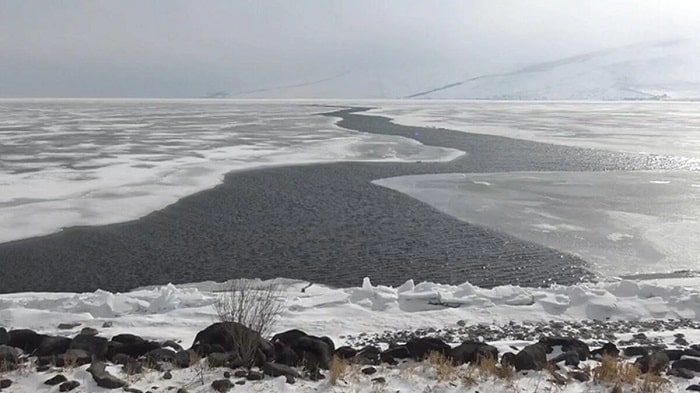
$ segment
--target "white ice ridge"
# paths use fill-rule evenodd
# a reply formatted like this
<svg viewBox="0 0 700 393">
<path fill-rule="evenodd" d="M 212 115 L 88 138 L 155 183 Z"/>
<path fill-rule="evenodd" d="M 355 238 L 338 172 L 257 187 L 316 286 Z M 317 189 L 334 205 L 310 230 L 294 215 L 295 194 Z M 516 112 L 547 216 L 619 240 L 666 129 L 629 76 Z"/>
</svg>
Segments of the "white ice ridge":
<svg viewBox="0 0 700 393">
<path fill-rule="evenodd" d="M 277 278 L 283 289 L 281 299 L 284 303 L 283 311 L 274 328 L 276 332 L 296 328 L 315 334 L 327 335 L 341 344 L 347 334 L 380 333 L 388 329 L 414 329 L 430 327 L 453 327 L 460 319 L 469 323 L 504 324 L 510 322 L 535 322 L 579 320 L 631 320 L 700 318 L 700 278 L 687 278 L 671 280 L 637 281 L 624 280 L 542 288 L 527 288 L 515 286 L 501 286 L 490 289 L 480 288 L 467 282 L 460 285 L 446 285 L 427 282 L 416 284 L 411 279 L 397 288 L 373 284 L 367 277 L 359 288 L 334 288 L 316 284 L 301 292 L 308 282 Z M 124 293 L 112 293 L 100 290 L 90 293 L 20 293 L 0 295 L 0 326 L 11 328 L 28 328 L 49 334 L 69 334 L 56 328 L 59 323 L 81 323 L 76 332 L 86 325 L 97 328 L 106 336 L 127 332 L 153 339 L 180 339 L 184 346 L 190 345 L 195 333 L 217 320 L 213 306 L 226 284 L 206 282 L 196 284 L 163 286 L 136 290 Z M 111 327 L 102 327 L 105 321 L 111 321 Z"/>
</svg>

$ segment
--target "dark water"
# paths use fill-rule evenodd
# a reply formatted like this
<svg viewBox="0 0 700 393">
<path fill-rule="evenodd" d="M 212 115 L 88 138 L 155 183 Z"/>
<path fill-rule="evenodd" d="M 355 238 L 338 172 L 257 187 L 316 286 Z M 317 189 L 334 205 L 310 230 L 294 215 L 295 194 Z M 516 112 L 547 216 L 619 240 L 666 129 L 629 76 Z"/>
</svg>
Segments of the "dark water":
<svg viewBox="0 0 700 393">
<path fill-rule="evenodd" d="M 386 118 L 364 116 L 351 109 L 329 114 L 341 118 L 339 126 L 365 132 L 409 137 L 428 145 L 456 148 L 468 152 L 466 156 L 448 163 L 340 163 L 263 169 L 229 174 L 221 186 L 183 198 L 175 204 L 131 222 L 104 226 L 72 228 L 53 235 L 0 244 L 0 292 L 31 291 L 90 291 L 100 288 L 113 291 L 122 291 L 144 285 L 230 279 L 234 277 L 289 277 L 338 286 L 357 286 L 366 275 L 375 283 L 397 285 L 410 278 L 448 283 L 470 282 L 485 287 L 502 284 L 541 285 L 552 283 L 568 284 L 592 277 L 581 259 L 484 228 L 459 221 L 405 195 L 371 184 L 375 179 L 400 175 L 457 172 L 544 171 L 584 171 L 658 169 L 658 165 L 640 156 L 560 146 L 445 130 L 394 125 Z"/>
</svg>

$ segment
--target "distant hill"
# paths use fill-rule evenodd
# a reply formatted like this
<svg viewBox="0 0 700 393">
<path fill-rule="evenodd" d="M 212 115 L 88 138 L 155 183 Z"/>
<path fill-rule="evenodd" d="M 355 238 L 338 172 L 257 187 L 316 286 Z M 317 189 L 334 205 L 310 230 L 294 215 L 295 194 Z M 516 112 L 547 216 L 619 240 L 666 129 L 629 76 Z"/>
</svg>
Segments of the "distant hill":
<svg viewBox="0 0 700 393">
<path fill-rule="evenodd" d="M 677 41 L 650 45 L 637 45 L 583 54 L 554 61 L 536 64 L 509 72 L 474 77 L 410 94 L 410 98 L 442 98 L 457 99 L 462 98 L 485 99 L 564 99 L 568 100 L 627 99 L 700 99 L 700 46 L 687 41 Z"/>
<path fill-rule="evenodd" d="M 700 99 L 700 42 L 688 41 L 673 41 L 660 43 L 634 45 L 598 51 L 535 64 L 509 71 L 480 75 L 460 75 L 454 64 L 445 66 L 445 70 L 408 68 L 396 70 L 348 70 L 326 76 L 310 76 L 304 80 L 289 81 L 275 86 L 264 86 L 237 92 L 231 88 L 231 97 L 252 98 L 403 98 L 438 99 L 603 100 Z"/>
</svg>

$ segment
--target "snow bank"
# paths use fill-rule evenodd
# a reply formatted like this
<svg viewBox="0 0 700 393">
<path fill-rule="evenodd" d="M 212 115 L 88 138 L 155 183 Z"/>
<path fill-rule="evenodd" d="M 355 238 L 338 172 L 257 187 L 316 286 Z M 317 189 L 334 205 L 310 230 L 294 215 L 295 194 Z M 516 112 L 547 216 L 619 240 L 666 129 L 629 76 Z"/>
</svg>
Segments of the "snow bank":
<svg viewBox="0 0 700 393">
<path fill-rule="evenodd" d="M 469 323 L 503 324 L 510 322 L 540 322 L 552 320 L 627 320 L 700 318 L 700 292 L 697 288 L 700 278 L 689 278 L 661 281 L 621 281 L 538 288 L 526 288 L 515 286 L 501 286 L 486 290 L 468 283 L 455 286 L 424 282 L 416 284 L 411 280 L 396 288 L 372 284 L 368 277 L 359 288 L 332 288 L 315 284 L 301 292 L 308 283 L 294 280 L 278 279 L 284 289 L 282 295 L 285 306 L 274 330 L 279 331 L 295 328 L 329 336 L 341 343 L 348 334 L 379 333 L 389 329 L 411 329 L 454 326 L 460 319 Z M 81 323 L 73 333 L 86 326 L 96 327 L 106 336 L 127 331 L 150 338 L 180 340 L 187 347 L 197 332 L 216 320 L 213 306 L 225 284 L 207 282 L 198 284 L 174 285 L 140 289 L 125 293 L 111 293 L 99 290 L 91 293 L 21 293 L 0 295 L 0 326 L 12 328 L 29 328 L 52 334 L 68 334 L 72 331 L 58 330 L 58 323 Z M 110 322 L 112 327 L 103 327 L 104 322 Z"/>
</svg>

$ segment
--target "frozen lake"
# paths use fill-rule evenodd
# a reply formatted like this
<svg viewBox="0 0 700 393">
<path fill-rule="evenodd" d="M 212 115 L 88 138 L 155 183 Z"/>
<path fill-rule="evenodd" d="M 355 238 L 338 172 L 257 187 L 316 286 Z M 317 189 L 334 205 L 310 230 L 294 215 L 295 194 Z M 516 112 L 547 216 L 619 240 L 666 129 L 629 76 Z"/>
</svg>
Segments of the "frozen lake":
<svg viewBox="0 0 700 393">
<path fill-rule="evenodd" d="M 52 233 L 66 227 L 115 223 L 135 219 L 175 202 L 180 198 L 219 184 L 226 172 L 269 166 L 348 161 L 388 162 L 448 161 L 464 153 L 453 149 L 423 146 L 411 139 L 355 132 L 335 127 L 333 119 L 314 115 L 331 109 L 308 102 L 284 101 L 130 100 L 0 100 L 0 242 Z"/>
<path fill-rule="evenodd" d="M 379 180 L 375 183 L 407 194 L 461 220 L 500 230 L 513 236 L 576 255 L 593 264 L 595 270 L 606 275 L 623 275 L 672 272 L 680 270 L 699 270 L 700 245 L 696 240 L 700 230 L 700 172 L 526 172 L 479 174 L 448 174 L 408 176 Z"/>
<path fill-rule="evenodd" d="M 692 102 L 449 102 L 422 101 L 418 103 L 383 103 L 368 113 L 386 116 L 401 124 L 426 127 L 435 127 L 563 145 L 639 154 L 659 162 L 661 166 L 684 171 L 662 172 L 515 173 L 426 175 L 381 180 L 374 183 L 403 192 L 463 220 L 498 229 L 515 236 L 577 255 L 592 263 L 598 271 L 607 274 L 628 274 L 670 272 L 685 269 L 700 270 L 696 237 L 700 230 L 700 162 L 700 104 Z"/>
<path fill-rule="evenodd" d="M 700 269 L 694 235 L 699 232 L 700 124 L 696 103 L 554 103 L 532 102 L 299 101 L 5 100 L 0 102 L 0 243 L 0 259 L 15 265 L 17 279 L 25 280 L 2 290 L 33 288 L 35 266 L 57 265 L 43 275 L 61 274 L 62 265 L 84 273 L 87 279 L 72 275 L 48 290 L 72 290 L 113 285 L 114 280 L 93 281 L 105 265 L 122 280 L 115 290 L 149 284 L 259 275 L 264 263 L 266 275 L 313 279 L 333 285 L 348 285 L 367 275 L 389 284 L 410 278 L 458 282 L 468 279 L 487 286 L 517 281 L 525 285 L 556 281 L 571 265 L 571 283 L 581 276 L 579 256 L 597 272 L 612 276 Z M 394 117 L 396 123 L 428 128 L 399 127 L 372 116 L 345 114 L 343 122 L 317 114 L 348 106 L 374 107 L 369 114 Z M 60 230 L 68 227 L 125 222 L 122 226 Z M 347 162 L 347 164 L 280 168 L 288 165 Z M 147 273 L 132 269 L 144 261 L 150 262 Z M 448 217 L 387 187 L 433 206 Z M 9 242 L 54 232 L 57 236 Z M 217 189 L 227 172 L 239 171 Z M 195 271 L 187 268 L 194 262 L 202 267 Z M 242 170 L 276 167 L 249 173 Z"/>
</svg>

